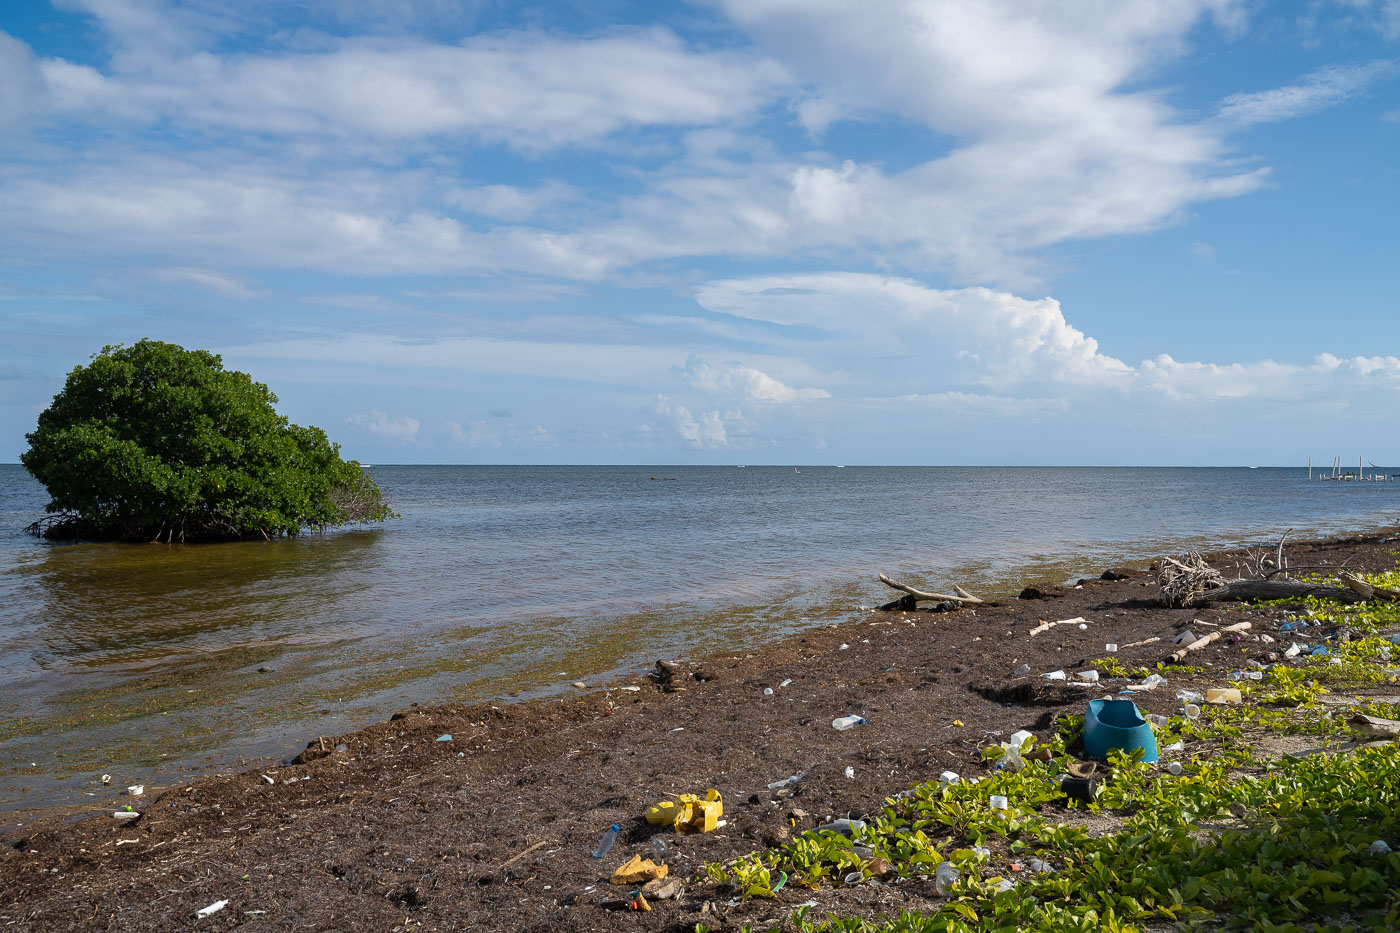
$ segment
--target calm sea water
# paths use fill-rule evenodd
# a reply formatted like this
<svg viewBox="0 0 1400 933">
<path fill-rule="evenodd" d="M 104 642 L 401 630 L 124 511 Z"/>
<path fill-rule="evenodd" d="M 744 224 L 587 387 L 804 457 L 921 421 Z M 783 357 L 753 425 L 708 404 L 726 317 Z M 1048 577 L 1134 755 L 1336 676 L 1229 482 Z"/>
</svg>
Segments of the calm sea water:
<svg viewBox="0 0 1400 933">
<path fill-rule="evenodd" d="M 42 489 L 18 466 L 0 464 L 0 811 L 87 800 L 100 773 L 112 773 L 115 784 L 171 781 L 184 771 L 230 766 L 244 757 L 294 752 L 307 738 L 371 722 L 408 703 L 538 696 L 664 658 L 748 648 L 806 626 L 826 624 L 890 596 L 875 580 L 880 571 L 915 582 L 1006 595 L 1031 578 L 1055 581 L 1189 546 L 1229 544 L 1366 527 L 1400 521 L 1400 484 L 1308 483 L 1303 469 L 679 467 L 377 467 L 373 473 L 403 518 L 382 527 L 281 541 L 206 546 L 43 543 L 20 532 L 47 501 Z"/>
</svg>

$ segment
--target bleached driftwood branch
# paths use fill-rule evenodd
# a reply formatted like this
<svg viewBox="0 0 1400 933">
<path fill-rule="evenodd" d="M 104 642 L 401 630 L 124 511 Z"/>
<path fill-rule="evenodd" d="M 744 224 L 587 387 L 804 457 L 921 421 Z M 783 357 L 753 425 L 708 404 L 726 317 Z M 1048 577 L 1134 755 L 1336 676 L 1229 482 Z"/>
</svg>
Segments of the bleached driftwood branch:
<svg viewBox="0 0 1400 933">
<path fill-rule="evenodd" d="M 900 599 L 880 607 L 882 609 L 889 609 L 905 607 L 913 608 L 915 603 L 922 600 L 929 600 L 939 602 L 949 602 L 959 605 L 973 605 L 984 604 L 985 601 L 971 594 L 959 586 L 953 586 L 957 596 L 924 591 L 896 581 L 881 573 L 878 577 L 883 584 L 908 595 Z"/>
<path fill-rule="evenodd" d="M 1088 624 L 1088 620 L 1082 617 L 1075 617 L 1068 619 L 1060 620 L 1052 622 L 1047 621 L 1043 621 L 1035 628 L 1029 631 L 1029 635 L 1033 637 L 1046 631 L 1058 625 L 1080 623 Z"/>
</svg>

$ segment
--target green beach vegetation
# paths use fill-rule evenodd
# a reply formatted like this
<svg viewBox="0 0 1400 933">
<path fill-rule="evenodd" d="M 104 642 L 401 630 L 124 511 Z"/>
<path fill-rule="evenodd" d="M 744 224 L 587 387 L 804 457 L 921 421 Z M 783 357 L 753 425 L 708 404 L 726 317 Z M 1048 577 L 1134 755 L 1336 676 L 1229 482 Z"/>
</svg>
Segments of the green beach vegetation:
<svg viewBox="0 0 1400 933">
<path fill-rule="evenodd" d="M 148 339 L 129 346 L 108 346 L 69 373 L 64 386 L 40 417 L 21 462 L 52 496 L 45 509 L 51 515 L 29 526 L 32 532 L 50 537 L 140 541 L 202 541 L 289 536 L 351 523 L 378 522 L 395 516 L 378 487 L 357 462 L 342 459 L 339 448 L 319 428 L 294 425 L 275 410 L 276 395 L 245 373 L 224 369 L 220 355 Z"/>
<path fill-rule="evenodd" d="M 1065 802 L 1057 784 L 1075 758 L 1068 751 L 1082 729 L 1083 716 L 1060 716 L 1044 761 L 1027 760 L 1020 772 L 993 771 L 976 781 L 921 783 L 892 798 L 850 837 L 826 830 L 803 833 L 784 845 L 708 866 L 700 879 L 742 899 L 778 897 L 780 888 L 819 891 L 847 883 L 869 883 L 881 867 L 886 878 L 926 892 L 949 864 L 936 909 L 877 916 L 840 916 L 797 907 L 781 929 L 809 933 L 977 933 L 1242 929 L 1287 932 L 1400 929 L 1400 853 L 1390 849 L 1400 832 L 1400 745 L 1355 731 L 1351 717 L 1358 713 L 1394 718 L 1398 712 L 1393 694 L 1329 706 L 1319 701 L 1328 691 L 1364 690 L 1400 681 L 1391 659 L 1396 644 L 1382 636 L 1400 625 L 1400 604 L 1347 605 L 1311 598 L 1304 601 L 1307 618 L 1348 626 L 1351 634 L 1295 667 L 1273 666 L 1259 683 L 1242 682 L 1244 705 L 1205 707 L 1198 721 L 1175 715 L 1157 734 L 1160 746 L 1184 740 L 1190 750 L 1172 756 L 1183 766 L 1179 776 L 1116 751 L 1110 753 L 1108 776 L 1093 803 Z M 1280 736 L 1315 736 L 1321 741 L 1304 754 L 1280 753 Z M 1367 582 L 1388 587 L 1400 582 L 1400 572 L 1367 575 Z M 1006 811 L 988 805 L 993 794 L 1008 798 Z M 994 745 L 982 751 L 988 763 L 1003 753 Z M 746 933 L 778 929 L 765 924 L 749 924 Z"/>
</svg>

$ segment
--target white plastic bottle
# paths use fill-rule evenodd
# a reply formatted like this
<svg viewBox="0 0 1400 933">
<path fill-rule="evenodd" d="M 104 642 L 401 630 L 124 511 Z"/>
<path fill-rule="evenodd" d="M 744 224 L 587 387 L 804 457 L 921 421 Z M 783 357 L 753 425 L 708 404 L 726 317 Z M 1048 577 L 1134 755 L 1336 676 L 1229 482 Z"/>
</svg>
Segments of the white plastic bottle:
<svg viewBox="0 0 1400 933">
<path fill-rule="evenodd" d="M 833 720 L 832 724 L 833 728 L 839 731 L 849 730 L 857 725 L 864 724 L 867 720 L 863 717 L 855 715 L 847 715 Z"/>
</svg>

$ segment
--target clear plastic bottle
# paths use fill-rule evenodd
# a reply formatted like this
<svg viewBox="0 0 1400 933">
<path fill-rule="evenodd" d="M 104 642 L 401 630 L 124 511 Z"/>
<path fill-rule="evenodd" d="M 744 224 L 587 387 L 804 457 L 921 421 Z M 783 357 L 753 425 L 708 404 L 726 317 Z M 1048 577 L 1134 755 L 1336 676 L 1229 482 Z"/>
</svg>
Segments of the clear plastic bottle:
<svg viewBox="0 0 1400 933">
<path fill-rule="evenodd" d="M 819 832 L 824 831 L 836 832 L 852 838 L 858 832 L 865 829 L 866 825 L 865 821 L 842 818 L 822 825 L 817 828 Z"/>
<path fill-rule="evenodd" d="M 651 847 L 653 855 L 657 862 L 663 862 L 673 855 L 673 849 L 666 839 L 659 835 L 653 837 L 651 841 Z"/>
<path fill-rule="evenodd" d="M 935 886 L 939 895 L 946 896 L 950 891 L 954 883 L 958 880 L 960 873 L 950 862 L 944 861 L 939 863 L 935 871 Z"/>
<path fill-rule="evenodd" d="M 839 731 L 849 730 L 857 725 L 864 724 L 867 720 L 863 717 L 855 715 L 847 715 L 833 720 L 832 724 L 833 728 Z"/>
<path fill-rule="evenodd" d="M 619 825 L 614 824 L 606 831 L 605 831 L 591 857 L 595 859 L 600 859 L 607 855 L 614 843 L 616 839 L 620 829 Z"/>
</svg>

